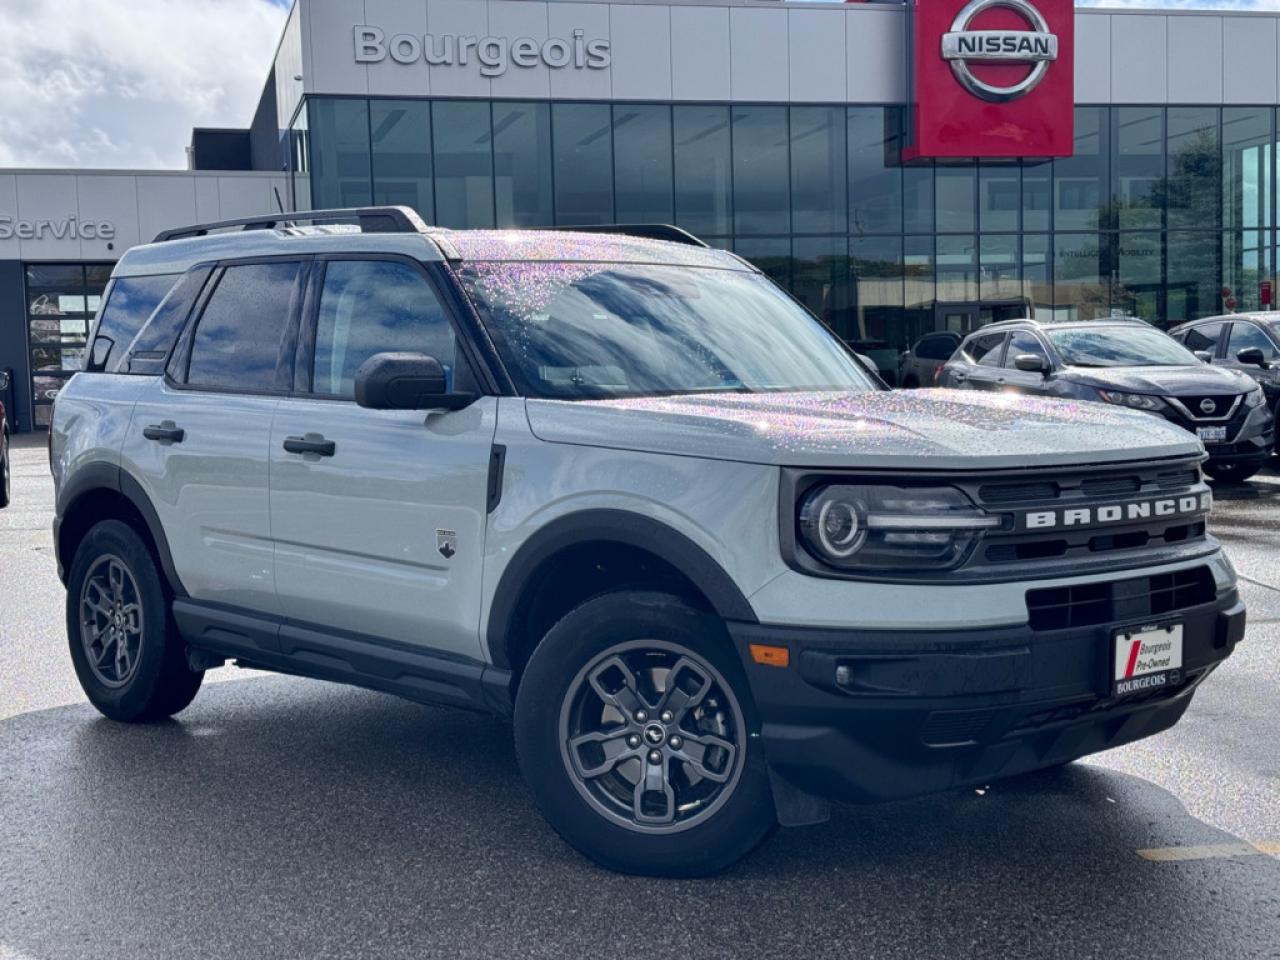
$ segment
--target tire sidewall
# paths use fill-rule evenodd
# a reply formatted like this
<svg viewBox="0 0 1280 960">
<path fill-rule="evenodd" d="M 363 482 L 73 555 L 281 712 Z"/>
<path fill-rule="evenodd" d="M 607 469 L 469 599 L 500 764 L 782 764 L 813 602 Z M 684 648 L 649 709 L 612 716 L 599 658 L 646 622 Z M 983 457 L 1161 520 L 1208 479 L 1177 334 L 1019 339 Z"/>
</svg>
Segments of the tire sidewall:
<svg viewBox="0 0 1280 960">
<path fill-rule="evenodd" d="M 173 656 L 168 646 L 170 607 L 152 555 L 136 532 L 121 521 L 110 520 L 99 523 L 86 535 L 75 555 L 67 585 L 66 620 L 71 659 L 82 688 L 95 707 L 109 718 L 126 721 L 148 718 L 153 713 L 165 671 L 166 659 Z M 125 563 L 136 584 L 143 615 L 143 625 L 137 667 L 127 683 L 120 687 L 108 687 L 93 674 L 81 638 L 79 606 L 83 583 L 94 562 L 104 555 L 115 555 Z"/>
<path fill-rule="evenodd" d="M 521 769 L 547 821 L 573 846 L 600 864 L 622 872 L 668 876 L 699 876 L 722 869 L 756 847 L 777 824 L 763 751 L 756 735 L 758 724 L 743 670 L 720 621 L 667 594 L 640 592 L 617 592 L 594 598 L 575 609 L 552 628 L 533 654 L 519 687 L 515 715 L 516 746 Z M 716 812 L 703 821 L 669 835 L 632 831 L 604 817 L 582 798 L 563 758 L 559 742 L 561 708 L 573 681 L 583 667 L 613 646 L 638 639 L 660 640 L 683 647 L 715 668 L 729 684 L 745 719 L 743 768 L 734 791 Z"/>
</svg>

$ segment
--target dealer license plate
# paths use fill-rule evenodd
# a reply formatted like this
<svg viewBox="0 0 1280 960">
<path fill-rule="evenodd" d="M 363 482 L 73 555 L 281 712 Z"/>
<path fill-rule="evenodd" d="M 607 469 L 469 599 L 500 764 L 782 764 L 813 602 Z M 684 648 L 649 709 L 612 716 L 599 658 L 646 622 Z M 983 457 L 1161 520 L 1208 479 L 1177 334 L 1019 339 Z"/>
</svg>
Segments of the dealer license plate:
<svg viewBox="0 0 1280 960">
<path fill-rule="evenodd" d="M 1183 624 L 1173 624 L 1159 627 L 1149 626 L 1134 630 L 1119 631 L 1115 634 L 1114 651 L 1114 696 L 1123 696 L 1153 691 L 1174 685 L 1179 681 L 1183 662 Z"/>
<path fill-rule="evenodd" d="M 1209 426 L 1207 427 L 1197 427 L 1196 432 L 1199 439 L 1206 443 L 1217 442 L 1225 442 L 1227 438 L 1227 426 Z"/>
</svg>

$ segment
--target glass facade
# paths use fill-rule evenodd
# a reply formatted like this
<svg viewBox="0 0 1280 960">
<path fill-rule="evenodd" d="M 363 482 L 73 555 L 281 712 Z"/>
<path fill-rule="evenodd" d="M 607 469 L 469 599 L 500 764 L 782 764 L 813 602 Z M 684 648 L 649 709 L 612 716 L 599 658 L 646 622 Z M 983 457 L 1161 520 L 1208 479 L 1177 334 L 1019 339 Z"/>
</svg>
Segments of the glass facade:
<svg viewBox="0 0 1280 960">
<path fill-rule="evenodd" d="M 674 222 L 716 246 L 737 251 L 777 279 L 838 333 L 892 374 L 897 352 L 931 329 L 965 329 L 1004 316 L 1093 317 L 1123 310 L 1163 326 L 1228 310 L 1260 307 L 1260 284 L 1276 272 L 1276 111 L 1275 107 L 1077 106 L 1074 156 L 1047 162 L 901 165 L 905 110 L 895 106 L 668 104 L 318 98 L 309 100 L 292 132 L 296 205 L 319 207 L 382 203 L 413 204 L 429 221 L 448 227 L 529 226 L 615 222 Z"/>
<path fill-rule="evenodd" d="M 84 363 L 89 327 L 98 309 L 112 270 L 112 264 L 71 264 L 42 263 L 27 265 L 25 269 L 25 293 L 30 353 L 31 391 L 34 424 L 38 427 L 48 427 L 53 402 L 62 386 Z"/>
</svg>

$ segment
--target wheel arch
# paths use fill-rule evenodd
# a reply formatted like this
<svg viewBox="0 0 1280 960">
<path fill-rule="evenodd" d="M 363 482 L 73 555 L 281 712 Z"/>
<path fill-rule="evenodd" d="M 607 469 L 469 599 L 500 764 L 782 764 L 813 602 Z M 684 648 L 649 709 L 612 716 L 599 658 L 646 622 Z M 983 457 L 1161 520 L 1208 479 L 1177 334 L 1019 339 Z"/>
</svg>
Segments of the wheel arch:
<svg viewBox="0 0 1280 960">
<path fill-rule="evenodd" d="M 120 519 L 134 528 L 150 548 L 171 590 L 178 596 L 185 596 L 159 516 L 140 482 L 121 466 L 104 463 L 93 463 L 78 469 L 60 492 L 54 527 L 55 552 L 60 580 L 65 584 L 76 550 L 94 524 L 105 519 Z"/>
<path fill-rule="evenodd" d="M 674 575 L 694 590 L 705 605 L 722 619 L 752 623 L 758 622 L 751 604 L 722 566 L 688 536 L 657 520 L 620 510 L 592 509 L 568 514 L 546 525 L 521 546 L 504 571 L 493 596 L 485 639 L 493 664 L 501 669 L 518 673 L 531 650 L 541 638 L 542 618 L 532 616 L 539 592 L 553 572 L 570 558 L 599 552 L 624 559 L 652 559 L 654 570 L 640 572 L 627 582 L 650 585 Z M 579 580 L 570 597 L 580 603 L 600 591 Z"/>
</svg>

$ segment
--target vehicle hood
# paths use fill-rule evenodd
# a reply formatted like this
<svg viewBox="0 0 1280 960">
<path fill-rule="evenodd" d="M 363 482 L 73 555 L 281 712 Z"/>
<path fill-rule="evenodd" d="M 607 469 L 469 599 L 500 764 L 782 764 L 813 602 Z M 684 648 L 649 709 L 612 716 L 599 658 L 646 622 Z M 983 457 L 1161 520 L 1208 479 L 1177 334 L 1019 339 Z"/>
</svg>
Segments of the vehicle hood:
<svg viewBox="0 0 1280 960">
<path fill-rule="evenodd" d="M 1203 448 L 1194 436 L 1158 417 L 1090 402 L 1039 399 L 1013 394 L 985 394 L 968 391 L 927 389 L 910 391 L 779 393 L 748 394 L 724 393 L 603 401 L 528 400 L 526 409 L 533 434 L 544 441 L 693 457 L 792 466 L 855 467 L 973 470 L 1112 462 L 1199 454 Z"/>
<path fill-rule="evenodd" d="M 1164 366 L 1097 368 L 1070 367 L 1060 375 L 1072 382 L 1103 389 L 1169 396 L 1233 395 L 1250 391 L 1256 386 L 1256 381 L 1241 372 L 1201 364 L 1185 366 Z"/>
</svg>

